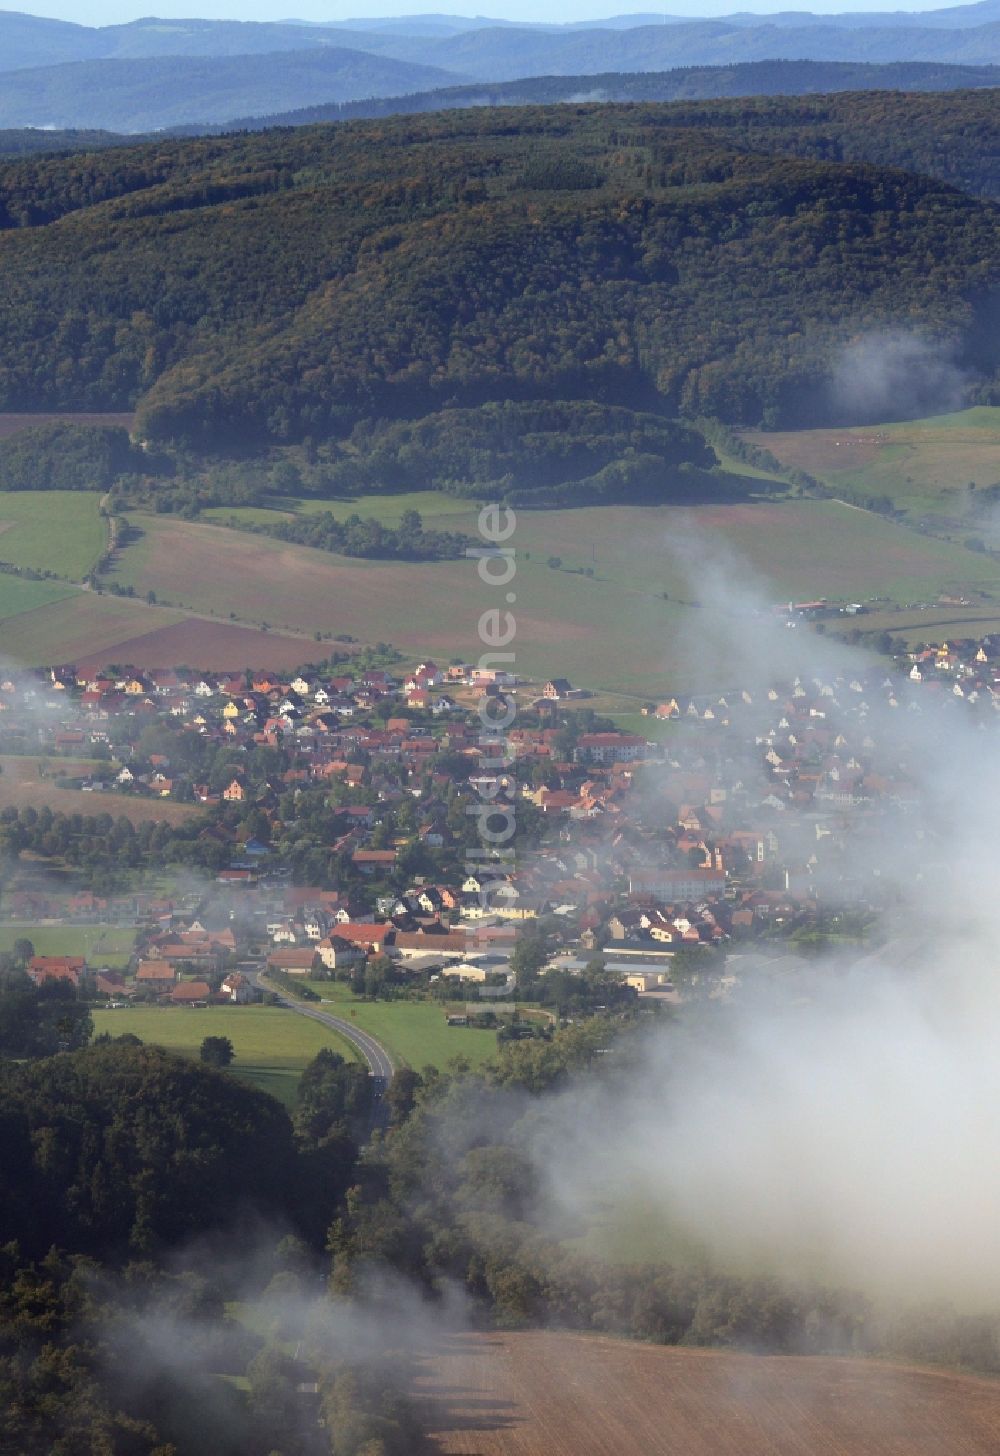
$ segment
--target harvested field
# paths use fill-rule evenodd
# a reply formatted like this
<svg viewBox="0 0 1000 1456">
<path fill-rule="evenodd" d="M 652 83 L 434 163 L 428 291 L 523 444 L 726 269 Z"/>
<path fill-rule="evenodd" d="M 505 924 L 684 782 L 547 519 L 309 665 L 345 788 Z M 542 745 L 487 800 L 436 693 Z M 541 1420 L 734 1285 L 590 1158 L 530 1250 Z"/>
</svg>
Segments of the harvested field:
<svg viewBox="0 0 1000 1456">
<path fill-rule="evenodd" d="M 422 565 L 352 559 L 222 527 L 168 517 L 136 516 L 131 519 L 142 535 L 122 550 L 113 575 L 124 586 L 132 585 L 141 596 L 152 588 L 159 600 L 197 612 L 227 617 L 231 612 L 241 622 L 306 633 L 347 631 L 360 640 L 400 640 L 398 628 L 407 622 L 415 589 L 426 591 L 432 581 L 440 594 L 455 590 L 469 578 L 466 562 Z M 473 620 L 469 635 L 476 634 Z"/>
<path fill-rule="evenodd" d="M 927 537 L 837 502 L 795 500 L 686 508 L 629 506 L 517 513 L 516 648 L 518 672 L 544 680 L 554 670 L 591 689 L 648 696 L 731 680 L 743 665 L 729 641 L 727 606 L 706 589 L 703 556 L 745 564 L 758 581 L 764 599 L 825 595 L 863 600 L 875 593 L 903 602 L 943 590 L 977 592 L 1000 585 L 996 563 L 981 554 Z M 268 623 L 272 631 L 348 633 L 361 642 L 388 641 L 415 656 L 479 656 L 478 617 L 498 596 L 481 583 L 472 562 L 404 563 L 351 559 L 225 528 L 166 516 L 135 518 L 143 535 L 123 551 L 115 572 L 120 583 L 194 611 Z"/>
<path fill-rule="evenodd" d="M 328 651 L 305 634 L 294 637 L 234 623 L 206 620 L 163 607 L 151 606 L 139 599 L 100 595 L 57 581 L 34 581 L 0 574 L 0 623 L 5 658 L 28 666 L 68 662 L 93 671 L 116 662 L 145 668 L 186 666 L 224 671 L 249 667 L 294 668 Z"/>
<path fill-rule="evenodd" d="M 106 813 L 115 818 L 124 816 L 134 823 L 150 820 L 177 824 L 204 811 L 201 805 L 174 803 L 167 799 L 144 799 L 115 792 L 92 792 L 60 787 L 53 780 L 54 775 L 67 773 L 72 766 L 62 759 L 0 754 L 0 809 L 10 805 L 18 807 L 29 805 L 36 809 L 47 806 L 54 812 L 95 816 Z M 45 777 L 40 776 L 39 768 L 44 768 Z"/>
<path fill-rule="evenodd" d="M 994 1456 L 1000 1448 L 1000 1382 L 872 1361 L 806 1357 L 770 1357 L 645 1345 L 595 1337 L 532 1332 L 500 1335 L 466 1335 L 443 1340 L 440 1350 L 422 1362 L 416 1385 L 430 1450 L 443 1456 Z"/>
<path fill-rule="evenodd" d="M 326 652 L 309 638 L 285 636 L 242 626 L 188 618 L 118 642 L 111 647 L 77 659 L 77 666 L 90 672 L 111 662 L 128 663 L 145 668 L 188 666 L 221 671 L 240 671 L 245 667 L 294 668 Z"/>
<path fill-rule="evenodd" d="M 180 620 L 180 614 L 153 608 L 132 600 L 105 596 L 55 583 L 19 583 L 29 587 L 59 587 L 59 598 L 28 610 L 22 609 L 2 623 L 3 652 L 7 659 L 27 665 L 45 665 L 76 661 L 87 655 L 107 652 L 118 644 L 150 631 L 150 627 L 169 624 Z"/>
<path fill-rule="evenodd" d="M 37 426 L 54 424 L 119 426 L 131 432 L 134 420 L 133 413 L 73 413 L 44 412 L 40 413 L 0 413 L 0 438 Z"/>
</svg>

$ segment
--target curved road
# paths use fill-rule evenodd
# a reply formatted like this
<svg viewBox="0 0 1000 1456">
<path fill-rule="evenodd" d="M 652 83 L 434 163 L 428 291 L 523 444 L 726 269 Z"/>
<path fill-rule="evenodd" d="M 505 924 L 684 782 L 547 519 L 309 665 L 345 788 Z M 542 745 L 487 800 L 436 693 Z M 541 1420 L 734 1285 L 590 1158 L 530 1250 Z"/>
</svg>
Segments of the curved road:
<svg viewBox="0 0 1000 1456">
<path fill-rule="evenodd" d="M 259 989 L 275 996 L 283 1007 L 314 1020 L 336 1032 L 360 1051 L 366 1062 L 374 1082 L 373 1092 L 376 1104 L 380 1101 L 395 1071 L 395 1065 L 388 1051 L 373 1037 L 350 1022 L 323 1010 L 316 1009 L 313 1003 L 305 1003 L 262 980 L 259 973 L 250 977 L 253 984 Z"/>
</svg>

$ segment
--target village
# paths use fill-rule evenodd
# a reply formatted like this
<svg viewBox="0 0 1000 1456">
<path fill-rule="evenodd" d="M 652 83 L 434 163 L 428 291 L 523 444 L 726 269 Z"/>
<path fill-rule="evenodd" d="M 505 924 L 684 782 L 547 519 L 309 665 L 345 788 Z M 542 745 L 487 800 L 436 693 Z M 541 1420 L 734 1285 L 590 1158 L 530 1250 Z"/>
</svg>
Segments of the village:
<svg viewBox="0 0 1000 1456">
<path fill-rule="evenodd" d="M 5 766 L 27 754 L 64 793 L 67 808 L 8 804 L 0 812 L 0 840 L 6 865 L 0 916 L 9 951 L 35 981 L 64 980 L 100 1005 L 236 1006 L 319 981 L 346 981 L 358 997 L 437 997 L 492 1026 L 526 1000 L 547 1003 L 551 1014 L 670 1005 L 693 996 L 726 996 L 763 969 L 813 957 L 827 945 L 875 940 L 892 903 L 892 880 L 872 846 L 918 831 L 907 822 L 918 788 L 911 728 L 932 713 L 962 711 L 995 725 L 1000 704 L 1000 646 L 989 638 L 922 648 L 898 663 L 643 704 L 650 736 L 624 731 L 586 707 L 586 695 L 558 676 L 538 685 L 463 664 L 305 670 L 288 678 L 262 673 L 218 677 L 180 670 L 82 676 L 70 667 L 7 676 L 0 685 L 0 752 Z M 504 851 L 486 855 L 477 841 L 475 805 L 483 797 L 507 806 L 517 831 Z M 482 737 L 482 703 L 516 708 L 500 771 Z M 189 804 L 190 817 L 174 826 L 156 822 L 158 802 Z M 86 815 L 87 794 L 120 801 L 120 814 Z"/>
</svg>

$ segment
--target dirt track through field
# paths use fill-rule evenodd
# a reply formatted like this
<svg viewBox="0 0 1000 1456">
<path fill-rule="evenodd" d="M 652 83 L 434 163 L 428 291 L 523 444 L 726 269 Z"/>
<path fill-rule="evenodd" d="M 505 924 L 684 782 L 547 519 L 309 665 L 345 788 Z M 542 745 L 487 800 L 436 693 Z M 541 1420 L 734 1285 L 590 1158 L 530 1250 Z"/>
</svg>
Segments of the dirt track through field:
<svg viewBox="0 0 1000 1456">
<path fill-rule="evenodd" d="M 449 1338 L 424 1362 L 416 1384 L 430 1450 L 438 1456 L 996 1456 L 1000 1450 L 1000 1382 L 870 1361 L 799 1357 L 770 1357 L 648 1346 L 604 1338 L 531 1332 L 511 1335 L 474 1335 Z"/>
</svg>

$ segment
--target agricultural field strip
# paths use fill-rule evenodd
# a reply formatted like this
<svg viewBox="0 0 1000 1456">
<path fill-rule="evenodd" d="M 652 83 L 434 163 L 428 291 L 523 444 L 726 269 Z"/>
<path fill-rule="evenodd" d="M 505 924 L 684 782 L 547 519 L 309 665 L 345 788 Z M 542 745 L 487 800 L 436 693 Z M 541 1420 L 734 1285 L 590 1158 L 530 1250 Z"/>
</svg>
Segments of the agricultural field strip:
<svg viewBox="0 0 1000 1456">
<path fill-rule="evenodd" d="M 0 807 L 13 806 L 49 807 L 53 812 L 94 816 L 106 813 L 115 818 L 124 817 L 133 822 L 150 819 L 178 823 L 202 812 L 199 805 L 172 802 L 166 799 L 144 798 L 124 793 L 79 790 L 60 787 L 52 780 L 63 765 L 59 759 L 0 754 Z M 39 768 L 44 765 L 46 777 L 39 776 Z"/>
<path fill-rule="evenodd" d="M 51 572 L 62 578 L 78 583 L 86 577 L 104 550 L 108 540 L 108 524 L 99 511 L 100 494 L 92 491 L 51 490 L 47 491 L 8 491 L 0 494 L 0 559 L 18 567 Z"/>
<path fill-rule="evenodd" d="M 830 487 L 867 496 L 884 495 L 914 519 L 939 514 L 961 517 L 973 503 L 968 486 L 974 481 L 978 491 L 1000 482 L 1000 407 L 980 406 L 953 414 L 859 427 L 791 432 L 748 432 L 746 437 L 751 444 L 769 451 L 789 469 L 799 468 L 826 482 Z M 964 525 L 965 534 L 974 534 L 978 528 L 971 518 Z"/>
<path fill-rule="evenodd" d="M 449 1456 L 613 1456 L 627 1449 L 647 1456 L 826 1456 L 993 1456 L 1000 1431 L 1000 1382 L 912 1367 L 840 1358 L 751 1355 L 636 1344 L 601 1337 L 530 1332 L 521 1334 L 455 1336 L 423 1361 L 415 1390 L 436 1451 Z"/>
<path fill-rule="evenodd" d="M 650 675 L 694 688 L 691 676 L 704 664 L 703 631 L 708 616 L 718 617 L 695 540 L 717 543 L 719 561 L 746 560 L 762 594 L 867 597 L 878 591 L 904 601 L 944 590 L 978 589 L 998 584 L 998 570 L 989 558 L 829 501 L 784 501 L 690 508 L 593 507 L 586 510 L 521 512 L 518 519 L 518 666 L 521 673 L 543 678 L 556 672 L 591 688 L 650 696 Z M 266 614 L 269 625 L 391 641 L 408 652 L 466 656 L 476 651 L 474 613 L 467 622 L 454 606 L 468 594 L 468 562 L 416 564 L 349 559 L 221 527 L 157 517 L 147 520 L 143 541 L 128 547 L 119 569 L 121 582 L 182 600 L 188 610 L 230 611 L 241 621 Z M 182 581 L 171 571 L 178 560 L 184 563 Z"/>
</svg>

